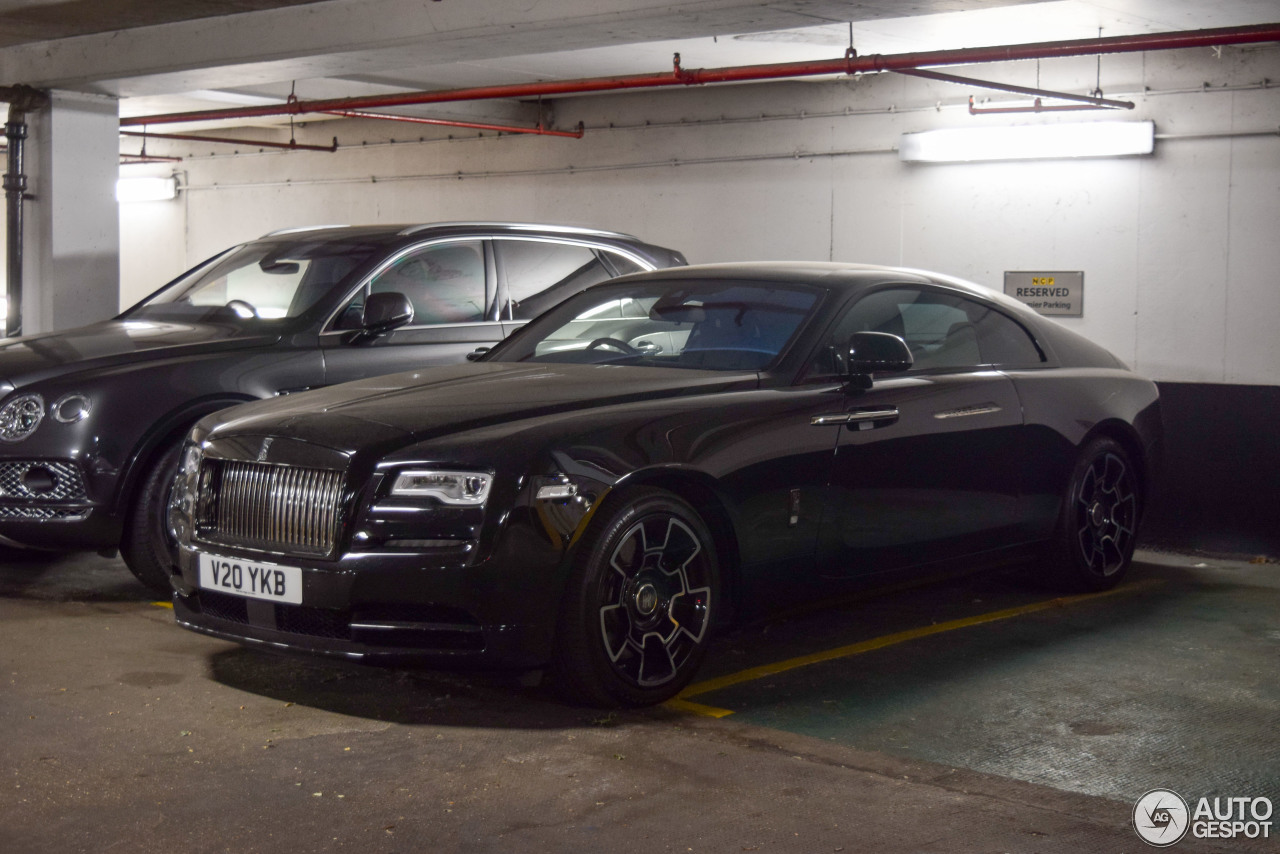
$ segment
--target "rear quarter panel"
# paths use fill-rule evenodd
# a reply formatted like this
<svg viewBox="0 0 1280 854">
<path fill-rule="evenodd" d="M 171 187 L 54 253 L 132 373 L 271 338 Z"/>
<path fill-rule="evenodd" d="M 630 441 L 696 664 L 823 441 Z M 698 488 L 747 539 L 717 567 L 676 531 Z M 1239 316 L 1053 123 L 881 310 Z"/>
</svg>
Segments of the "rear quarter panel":
<svg viewBox="0 0 1280 854">
<path fill-rule="evenodd" d="M 1028 459 L 1024 494 L 1032 536 L 1037 539 L 1051 536 L 1071 470 L 1084 444 L 1101 434 L 1119 441 L 1139 468 L 1144 495 L 1150 495 L 1150 484 L 1157 468 L 1162 433 L 1156 384 L 1121 368 L 1067 367 L 1008 372 L 1020 396 L 1027 433 Z"/>
</svg>

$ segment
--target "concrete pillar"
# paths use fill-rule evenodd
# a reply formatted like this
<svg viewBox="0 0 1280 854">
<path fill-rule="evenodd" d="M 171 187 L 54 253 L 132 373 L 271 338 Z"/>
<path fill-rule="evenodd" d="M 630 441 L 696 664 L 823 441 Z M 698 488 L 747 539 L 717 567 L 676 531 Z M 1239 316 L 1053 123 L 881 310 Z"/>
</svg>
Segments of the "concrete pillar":
<svg viewBox="0 0 1280 854">
<path fill-rule="evenodd" d="M 62 330 L 111 317 L 118 313 L 119 279 L 119 228 L 115 186 L 119 172 L 119 145 L 117 103 L 114 98 L 54 90 L 48 108 L 28 114 L 27 170 L 34 199 L 27 202 L 24 244 L 23 334 Z"/>
</svg>

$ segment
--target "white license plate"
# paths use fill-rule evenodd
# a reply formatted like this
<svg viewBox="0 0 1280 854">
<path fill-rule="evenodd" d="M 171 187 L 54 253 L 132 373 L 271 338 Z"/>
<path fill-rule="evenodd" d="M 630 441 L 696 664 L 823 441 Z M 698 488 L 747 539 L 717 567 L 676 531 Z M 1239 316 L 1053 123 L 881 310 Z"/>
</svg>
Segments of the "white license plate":
<svg viewBox="0 0 1280 854">
<path fill-rule="evenodd" d="M 233 595 L 294 604 L 302 604 L 302 572 L 301 568 L 210 555 L 201 553 L 199 557 L 199 584 L 201 588 Z"/>
</svg>

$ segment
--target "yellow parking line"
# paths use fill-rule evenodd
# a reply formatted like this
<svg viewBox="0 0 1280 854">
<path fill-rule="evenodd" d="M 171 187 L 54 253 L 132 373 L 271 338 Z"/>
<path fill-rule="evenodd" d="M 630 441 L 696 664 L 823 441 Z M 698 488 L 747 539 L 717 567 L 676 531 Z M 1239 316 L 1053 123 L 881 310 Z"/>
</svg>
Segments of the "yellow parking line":
<svg viewBox="0 0 1280 854">
<path fill-rule="evenodd" d="M 877 650 L 912 640 L 954 630 L 1003 620 L 1040 611 L 1068 606 L 1121 593 L 1133 592 L 1165 583 L 1163 579 L 1149 579 L 1102 592 L 1061 597 L 979 615 L 907 630 L 824 651 L 752 668 L 732 674 L 695 683 L 687 687 L 674 699 L 665 704 L 669 708 L 718 718 L 728 716 L 732 711 L 690 702 L 689 698 L 807 666 Z"/>
<path fill-rule="evenodd" d="M 662 704 L 667 708 L 706 717 L 721 718 L 733 714 L 733 710 L 725 709 L 692 702 L 677 697 Z"/>
<path fill-rule="evenodd" d="M 165 608 L 172 609 L 173 605 L 171 601 L 155 601 L 150 604 L 155 607 Z"/>
</svg>

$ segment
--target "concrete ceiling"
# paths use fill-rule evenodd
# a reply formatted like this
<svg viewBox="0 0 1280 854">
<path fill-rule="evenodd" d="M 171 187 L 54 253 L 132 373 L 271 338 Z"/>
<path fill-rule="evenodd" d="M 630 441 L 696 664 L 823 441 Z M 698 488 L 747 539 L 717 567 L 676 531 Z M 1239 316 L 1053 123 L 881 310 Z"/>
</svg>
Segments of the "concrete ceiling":
<svg viewBox="0 0 1280 854">
<path fill-rule="evenodd" d="M 860 54 L 953 48 L 1264 23 L 1280 21 L 1280 0 L 927 0 L 449 0 L 0 0 L 0 85 L 20 84 L 103 93 L 121 98 L 122 116 L 278 102 L 294 90 L 301 99 L 311 99 L 670 70 L 672 53 L 679 52 L 686 68 L 837 58 L 852 39 Z M 445 117 L 510 119 L 516 105 L 489 102 L 435 106 L 428 113 Z"/>
</svg>

